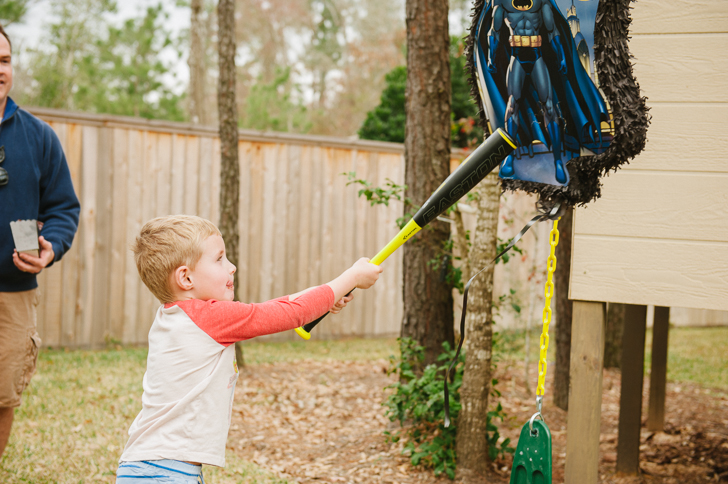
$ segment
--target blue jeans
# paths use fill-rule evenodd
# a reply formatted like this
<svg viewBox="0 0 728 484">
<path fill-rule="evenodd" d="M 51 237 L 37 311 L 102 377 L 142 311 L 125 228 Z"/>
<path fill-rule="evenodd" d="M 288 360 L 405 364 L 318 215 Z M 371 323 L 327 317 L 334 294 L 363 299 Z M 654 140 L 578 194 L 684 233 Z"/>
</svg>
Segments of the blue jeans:
<svg viewBox="0 0 728 484">
<path fill-rule="evenodd" d="M 116 484 L 204 484 L 204 479 L 202 473 L 202 466 L 195 465 L 180 461 L 166 459 L 164 460 L 140 461 L 132 461 L 120 463 L 116 475 L 117 477 Z"/>
</svg>

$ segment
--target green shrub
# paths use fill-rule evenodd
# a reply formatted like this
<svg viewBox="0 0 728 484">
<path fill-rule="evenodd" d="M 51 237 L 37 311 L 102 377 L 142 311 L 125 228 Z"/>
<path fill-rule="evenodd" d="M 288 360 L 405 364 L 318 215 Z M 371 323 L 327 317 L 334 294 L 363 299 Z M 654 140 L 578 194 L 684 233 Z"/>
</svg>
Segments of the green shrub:
<svg viewBox="0 0 728 484">
<path fill-rule="evenodd" d="M 427 365 L 419 376 L 416 369 L 421 368 L 424 360 L 424 348 L 409 338 L 400 338 L 400 357 L 390 356 L 389 374 L 394 373 L 399 377 L 399 381 L 389 386 L 394 391 L 382 405 L 387 406 L 386 415 L 391 421 L 399 421 L 401 428 L 393 433 L 385 431 L 388 441 L 397 442 L 404 436 L 406 440 L 404 451 L 409 454 L 412 465 L 432 468 L 437 477 L 444 472 L 451 480 L 455 478 L 457 419 L 461 407 L 459 390 L 462 384 L 465 356 L 461 353 L 453 370 L 452 384 L 447 384 L 450 392 L 450 413 L 452 424 L 449 428 L 444 428 L 444 379 L 449 363 L 455 356 L 456 349 L 451 349 L 447 342 L 443 343 L 443 353 L 437 358 L 438 364 Z M 515 451 L 509 445 L 510 439 L 498 444 L 500 435 L 494 421 L 498 419 L 503 420 L 506 416 L 499 402 L 494 411 L 489 411 L 487 417 L 487 435 L 489 458 L 494 461 L 498 456 Z M 494 379 L 492 383 L 492 395 L 501 396 L 495 388 L 498 382 Z"/>
</svg>

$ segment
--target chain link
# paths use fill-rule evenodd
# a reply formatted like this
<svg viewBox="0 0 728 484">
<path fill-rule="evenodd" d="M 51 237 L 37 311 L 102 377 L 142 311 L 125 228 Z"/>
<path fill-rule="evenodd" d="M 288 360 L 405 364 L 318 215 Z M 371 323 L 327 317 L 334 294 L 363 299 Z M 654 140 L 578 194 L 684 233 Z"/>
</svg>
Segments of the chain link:
<svg viewBox="0 0 728 484">
<path fill-rule="evenodd" d="M 555 250 L 559 240 L 558 222 L 560 219 L 555 220 L 549 237 L 550 243 L 550 254 L 547 260 L 547 280 L 544 291 L 545 299 L 545 304 L 542 317 L 543 325 L 542 333 L 540 339 L 540 355 L 538 367 L 539 369 L 538 384 L 536 392 L 537 396 L 542 397 L 544 394 L 544 386 L 547 369 L 547 354 L 549 339 L 548 331 L 552 315 L 551 302 L 554 292 L 553 275 L 556 268 L 556 263 Z"/>
</svg>

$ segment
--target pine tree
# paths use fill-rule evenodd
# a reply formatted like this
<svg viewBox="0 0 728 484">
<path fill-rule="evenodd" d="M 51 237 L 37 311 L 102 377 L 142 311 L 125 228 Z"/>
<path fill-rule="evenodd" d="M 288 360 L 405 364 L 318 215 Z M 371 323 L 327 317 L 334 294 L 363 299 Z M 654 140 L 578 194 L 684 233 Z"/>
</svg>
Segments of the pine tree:
<svg viewBox="0 0 728 484">
<path fill-rule="evenodd" d="M 478 114 L 478 108 L 471 98 L 463 52 L 463 41 L 455 37 L 450 38 L 451 104 L 451 142 L 454 147 L 467 148 L 482 142 L 483 138 L 482 130 L 475 121 Z M 404 130 L 405 120 L 405 91 L 407 71 L 405 66 L 397 66 L 385 76 L 386 86 L 382 93 L 379 105 L 367 113 L 367 117 L 358 133 L 360 138 L 383 141 L 404 142 L 405 136 Z"/>
</svg>

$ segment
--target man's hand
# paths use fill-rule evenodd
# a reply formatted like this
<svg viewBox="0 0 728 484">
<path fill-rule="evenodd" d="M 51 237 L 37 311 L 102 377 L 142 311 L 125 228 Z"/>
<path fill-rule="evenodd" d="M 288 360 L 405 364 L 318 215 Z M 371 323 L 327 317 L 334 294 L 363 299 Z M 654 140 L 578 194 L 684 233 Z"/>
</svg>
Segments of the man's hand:
<svg viewBox="0 0 728 484">
<path fill-rule="evenodd" d="M 39 238 L 40 252 L 38 257 L 25 253 L 19 253 L 15 249 L 13 255 L 13 262 L 21 271 L 29 273 L 37 274 L 54 260 L 55 255 L 51 243 L 44 239 L 41 235 Z"/>
</svg>

